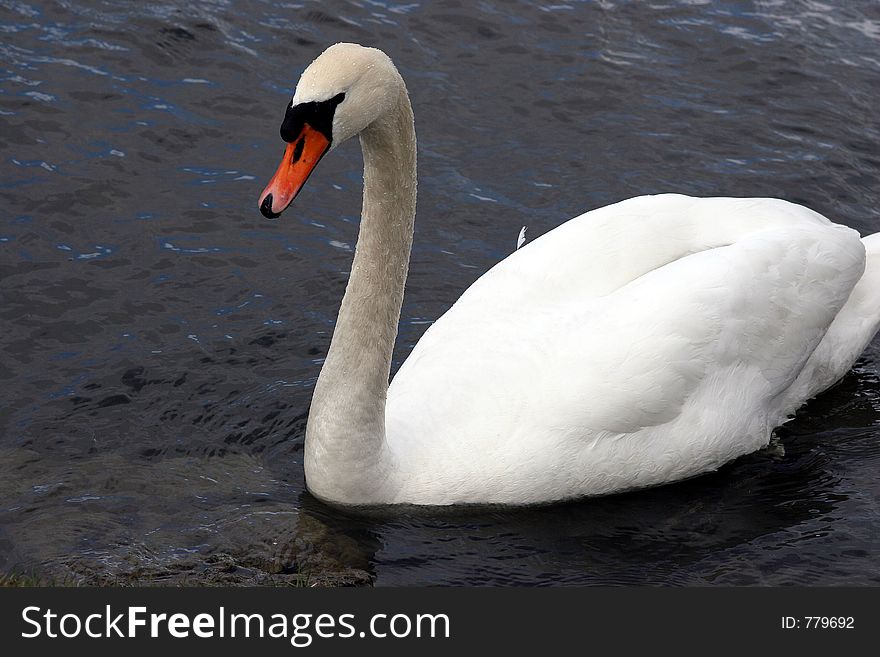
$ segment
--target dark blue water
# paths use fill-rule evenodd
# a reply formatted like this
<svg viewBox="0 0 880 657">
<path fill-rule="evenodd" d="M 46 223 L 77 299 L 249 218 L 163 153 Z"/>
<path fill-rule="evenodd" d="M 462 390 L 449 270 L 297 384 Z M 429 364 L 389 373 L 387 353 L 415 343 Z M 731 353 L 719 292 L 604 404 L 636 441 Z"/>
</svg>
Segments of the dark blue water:
<svg viewBox="0 0 880 657">
<path fill-rule="evenodd" d="M 880 231 L 880 114 L 880 6 L 871 0 L 831 3 L 795 0 L 710 2 L 359 2 L 35 2 L 0 0 L 0 392 L 0 570 L 66 583 L 282 583 L 479 584 L 880 584 L 880 396 L 876 341 L 840 385 L 807 405 L 780 433 L 778 444 L 698 479 L 649 491 L 543 509 L 354 518 L 326 508 L 304 492 L 301 459 L 305 417 L 350 266 L 360 207 L 361 159 L 355 142 L 326 157 L 293 208 L 278 221 L 264 220 L 255 204 L 283 149 L 277 130 L 299 72 L 331 42 L 353 41 L 382 48 L 396 61 L 410 88 L 419 138 L 420 186 L 415 244 L 395 363 L 399 364 L 428 325 L 477 277 L 513 249 L 521 225 L 532 239 L 580 212 L 644 192 L 783 197 L 866 233 Z"/>
</svg>

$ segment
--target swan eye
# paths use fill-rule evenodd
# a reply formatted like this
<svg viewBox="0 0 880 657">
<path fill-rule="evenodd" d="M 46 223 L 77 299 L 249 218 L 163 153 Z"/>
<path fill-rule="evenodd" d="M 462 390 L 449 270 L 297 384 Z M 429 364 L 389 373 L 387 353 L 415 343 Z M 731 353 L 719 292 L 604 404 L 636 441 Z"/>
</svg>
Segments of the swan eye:
<svg viewBox="0 0 880 657">
<path fill-rule="evenodd" d="M 332 142 L 332 125 L 336 107 L 345 99 L 345 93 L 340 93 L 326 101 L 312 101 L 288 106 L 280 130 L 281 138 L 286 142 L 290 143 L 296 140 L 302 132 L 304 124 L 308 124 L 311 128 L 320 132 L 326 137 L 328 141 Z"/>
</svg>

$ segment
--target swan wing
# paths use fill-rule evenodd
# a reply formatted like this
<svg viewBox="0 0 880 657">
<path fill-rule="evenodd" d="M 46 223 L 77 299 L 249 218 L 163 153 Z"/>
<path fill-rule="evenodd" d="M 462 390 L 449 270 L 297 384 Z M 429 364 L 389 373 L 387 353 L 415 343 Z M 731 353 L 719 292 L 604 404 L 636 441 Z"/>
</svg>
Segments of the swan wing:
<svg viewBox="0 0 880 657">
<path fill-rule="evenodd" d="M 535 488 L 551 499 L 657 483 L 695 474 L 760 447 L 783 418 L 780 399 L 800 373 L 862 274 L 865 256 L 858 234 L 799 206 L 769 199 L 696 199 L 666 196 L 635 199 L 578 217 L 520 249 L 481 278 L 426 333 L 391 383 L 386 411 L 387 441 L 398 457 L 430 459 L 436 484 L 455 495 L 467 496 L 468 478 L 496 476 L 508 489 L 499 493 L 497 502 Z M 516 483 L 531 477 L 549 478 L 539 487 Z"/>
</svg>

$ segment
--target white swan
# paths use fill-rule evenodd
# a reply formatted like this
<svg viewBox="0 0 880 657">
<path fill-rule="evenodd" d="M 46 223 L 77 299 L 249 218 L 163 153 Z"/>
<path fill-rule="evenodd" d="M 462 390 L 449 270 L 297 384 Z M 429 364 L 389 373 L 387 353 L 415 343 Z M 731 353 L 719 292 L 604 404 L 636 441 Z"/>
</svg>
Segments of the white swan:
<svg viewBox="0 0 880 657">
<path fill-rule="evenodd" d="M 415 213 L 416 151 L 412 112 L 404 81 L 383 52 L 350 43 L 329 47 L 303 73 L 281 129 L 288 146 L 282 164 L 260 198 L 262 213 L 275 217 L 287 207 L 323 154 L 352 136 L 359 135 L 364 157 L 363 211 L 356 251 L 329 351 L 314 391 L 307 427 L 304 459 L 307 486 L 320 500 L 343 505 L 498 503 L 535 504 L 662 484 L 703 473 L 767 445 L 772 431 L 806 400 L 832 384 L 848 370 L 878 329 L 880 318 L 880 236 L 860 240 L 856 232 L 803 207 L 777 199 L 705 198 L 668 195 L 638 197 L 585 213 L 515 251 L 475 282 L 425 334 L 389 385 L 388 377 L 407 273 Z"/>
</svg>

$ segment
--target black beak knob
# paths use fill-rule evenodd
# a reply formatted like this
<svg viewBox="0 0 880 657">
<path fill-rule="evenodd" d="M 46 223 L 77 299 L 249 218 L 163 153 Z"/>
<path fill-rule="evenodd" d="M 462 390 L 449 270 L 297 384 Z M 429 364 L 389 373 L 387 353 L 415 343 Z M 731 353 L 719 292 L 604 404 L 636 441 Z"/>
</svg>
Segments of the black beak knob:
<svg viewBox="0 0 880 657">
<path fill-rule="evenodd" d="M 263 216 L 271 219 L 279 217 L 281 213 L 273 213 L 272 208 L 273 195 L 270 192 L 263 200 L 260 206 L 260 210 Z"/>
</svg>

